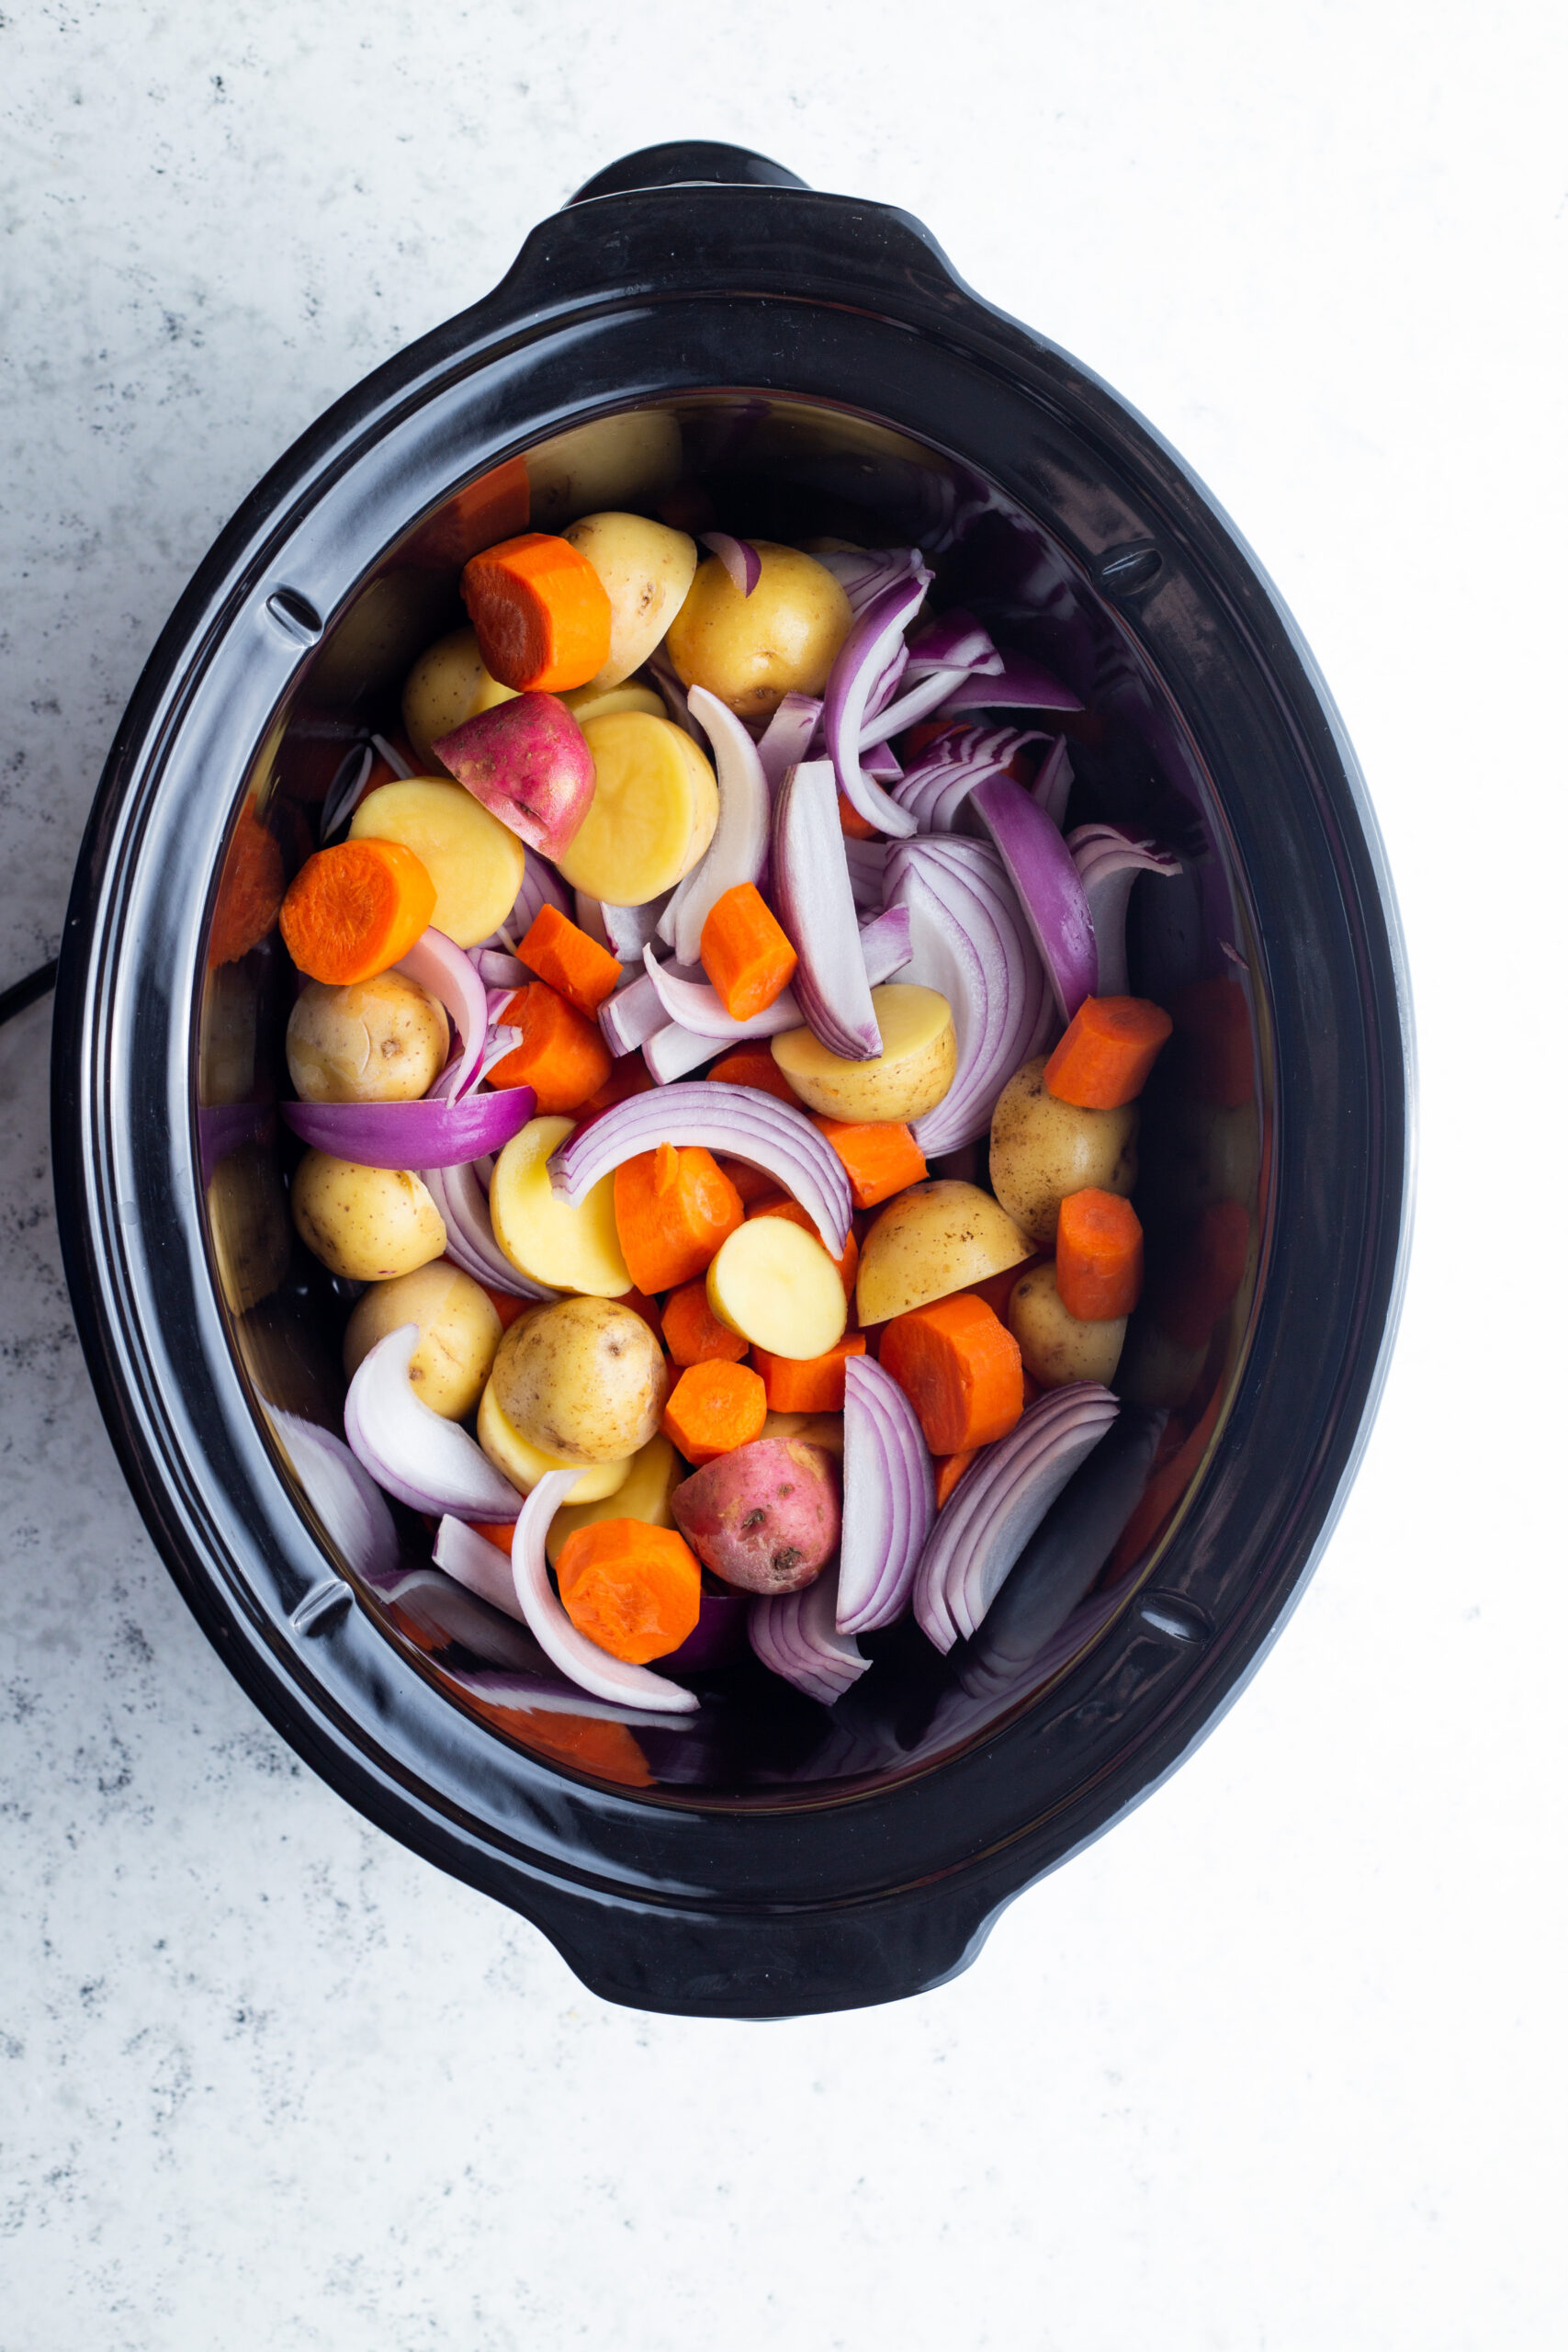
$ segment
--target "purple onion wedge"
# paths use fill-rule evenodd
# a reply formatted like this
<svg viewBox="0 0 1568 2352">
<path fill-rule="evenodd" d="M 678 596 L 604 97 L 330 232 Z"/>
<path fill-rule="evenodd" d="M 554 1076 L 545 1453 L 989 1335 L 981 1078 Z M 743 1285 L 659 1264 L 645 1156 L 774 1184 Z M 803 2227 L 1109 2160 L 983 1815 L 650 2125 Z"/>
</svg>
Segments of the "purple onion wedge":
<svg viewBox="0 0 1568 2352">
<path fill-rule="evenodd" d="M 831 764 L 825 761 L 800 763 L 788 774 L 774 800 L 771 862 L 773 911 L 800 960 L 792 986 L 806 1022 L 827 1050 L 847 1060 L 867 1060 L 884 1049 L 865 972 Z"/>
<path fill-rule="evenodd" d="M 998 775 L 984 781 L 970 794 L 970 805 L 987 828 L 1006 865 L 1047 969 L 1062 1019 L 1069 1022 L 1084 1000 L 1097 990 L 1098 965 L 1093 922 L 1078 871 L 1058 830 L 1037 802 L 1012 779 Z"/>
<path fill-rule="evenodd" d="M 836 1619 L 839 1632 L 852 1634 L 893 1623 L 907 1608 L 917 1567 L 936 1514 L 934 1474 L 918 1418 L 903 1390 L 871 1356 L 851 1357 L 846 1365 L 843 1430 L 842 1517 Z"/>
</svg>

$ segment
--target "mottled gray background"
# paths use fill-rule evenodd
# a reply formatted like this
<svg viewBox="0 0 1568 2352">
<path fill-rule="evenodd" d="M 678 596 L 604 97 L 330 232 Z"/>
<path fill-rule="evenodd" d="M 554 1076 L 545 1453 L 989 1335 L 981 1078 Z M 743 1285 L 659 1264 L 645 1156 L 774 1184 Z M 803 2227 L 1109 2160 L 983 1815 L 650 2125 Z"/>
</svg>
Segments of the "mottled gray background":
<svg viewBox="0 0 1568 2352">
<path fill-rule="evenodd" d="M 1425 1056 L 1424 1210 L 1404 1344 L 1364 1474 L 1325 1563 L 1275 1657 L 1192 1764 L 1112 1837 L 1013 1906 L 969 1976 L 916 2005 L 769 2030 L 649 2019 L 601 2007 L 533 1931 L 375 1835 L 291 1758 L 197 1636 L 128 1501 L 80 1367 L 53 1233 L 45 1127 L 46 1004 L 0 1034 L 6 1553 L 0 1658 L 5 1902 L 0 1947 L 0 2352 L 389 2352 L 690 2346 L 1217 2352 L 1547 2346 L 1564 2341 L 1550 2130 L 1561 2098 L 1560 1306 L 1561 949 L 1563 47 L 1560 9 L 1454 5 L 800 0 L 788 9 L 578 4 L 37 6 L 0 17 L 5 705 L 0 741 L 0 985 L 56 944 L 76 842 L 117 714 L 189 568 L 272 457 L 367 368 L 491 285 L 532 222 L 615 153 L 682 133 L 754 142 L 818 183 L 905 204 L 931 223 L 970 280 L 1098 368 L 1169 435 L 1217 491 L 1292 602 L 1342 702 L 1383 817 L 1410 930 Z"/>
</svg>

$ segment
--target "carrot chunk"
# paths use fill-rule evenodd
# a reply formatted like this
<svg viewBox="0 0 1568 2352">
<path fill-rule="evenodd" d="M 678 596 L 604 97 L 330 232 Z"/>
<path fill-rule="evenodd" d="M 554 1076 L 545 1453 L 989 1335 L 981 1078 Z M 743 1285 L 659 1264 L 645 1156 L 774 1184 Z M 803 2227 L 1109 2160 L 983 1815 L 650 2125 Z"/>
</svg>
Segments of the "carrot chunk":
<svg viewBox="0 0 1568 2352">
<path fill-rule="evenodd" d="M 748 1209 L 748 1218 L 768 1216 L 782 1217 L 820 1239 L 815 1221 L 800 1204 L 785 1195 L 776 1195 Z M 860 1251 L 858 1241 L 852 1231 L 847 1237 L 844 1253 L 834 1261 L 848 1298 L 852 1297 L 859 1268 Z"/>
<path fill-rule="evenodd" d="M 879 1362 L 910 1398 L 931 1453 L 944 1456 L 976 1448 L 1003 1435 L 1014 1426 L 1022 1411 L 1022 1363 L 1018 1343 L 984 1301 L 962 1292 L 905 1313 L 887 1323 L 880 1345 Z"/>
<path fill-rule="evenodd" d="M 1061 1205 L 1056 1241 L 1055 1272 L 1058 1299 L 1067 1314 L 1081 1322 L 1113 1320 L 1131 1314 L 1141 1294 L 1143 1278 L 1143 1228 L 1129 1201 L 1094 1187 L 1068 1195 Z"/>
<path fill-rule="evenodd" d="M 720 1154 L 718 1163 L 733 1184 L 748 1213 L 754 1204 L 777 1196 L 777 1189 L 771 1178 L 747 1162 Z"/>
<path fill-rule="evenodd" d="M 812 1359 L 784 1358 L 754 1346 L 752 1358 L 765 1388 L 768 1408 L 771 1411 L 816 1413 L 842 1411 L 844 1406 L 846 1364 L 849 1358 L 864 1354 L 867 1349 L 863 1334 L 848 1332 L 828 1351 Z"/>
<path fill-rule="evenodd" d="M 1233 1301 L 1245 1272 L 1250 1243 L 1250 1220 L 1245 1206 L 1226 1199 L 1205 1207 L 1179 1236 L 1166 1242 L 1169 1255 L 1159 1265 L 1149 1284 L 1149 1309 L 1155 1322 L 1176 1345 L 1191 1349 L 1201 1348 Z"/>
<path fill-rule="evenodd" d="M 609 1519 L 574 1529 L 562 1548 L 555 1568 L 562 1605 L 579 1632 L 617 1658 L 638 1665 L 677 1650 L 695 1628 L 700 1611 L 701 1573 L 696 1557 L 679 1533 L 631 1519 Z"/>
<path fill-rule="evenodd" d="M 840 791 L 837 797 L 839 820 L 841 832 L 846 838 L 860 840 L 878 839 L 877 828 L 863 816 Z"/>
<path fill-rule="evenodd" d="M 766 1046 L 757 1047 L 741 1047 L 724 1057 L 708 1070 L 707 1076 L 712 1081 L 744 1086 L 769 1092 L 793 1108 L 800 1108 L 800 1101 Z"/>
<path fill-rule="evenodd" d="M 816 1114 L 811 1121 L 838 1154 L 849 1177 L 852 1201 L 857 1209 L 869 1209 L 927 1176 L 927 1164 L 908 1124 L 897 1122 L 843 1122 Z"/>
<path fill-rule="evenodd" d="M 423 863 L 402 843 L 366 837 L 315 853 L 296 876 L 284 899 L 279 918 L 284 942 L 297 967 L 317 981 L 338 986 L 371 978 L 392 967 L 415 944 L 429 924 L 435 904 L 435 887 Z"/>
<path fill-rule="evenodd" d="M 1085 999 L 1048 1059 L 1043 1073 L 1044 1089 L 1055 1098 L 1079 1107 L 1111 1110 L 1134 1101 L 1143 1090 L 1160 1050 L 1173 1030 L 1170 1015 L 1148 1001 L 1126 996 Z"/>
<path fill-rule="evenodd" d="M 757 1373 L 738 1363 L 711 1359 L 682 1370 L 669 1396 L 661 1420 L 663 1434 L 695 1468 L 761 1437 L 769 1406 L 762 1380 Z"/>
<path fill-rule="evenodd" d="M 976 1458 L 976 1449 L 970 1448 L 955 1453 L 938 1458 L 934 1464 L 936 1502 L 939 1510 L 947 1503 L 960 1480 Z"/>
<path fill-rule="evenodd" d="M 675 1364 L 682 1369 L 716 1360 L 739 1363 L 747 1352 L 748 1341 L 715 1317 L 707 1300 L 705 1282 L 696 1278 L 675 1288 L 666 1301 L 661 1320 L 662 1340 Z"/>
<path fill-rule="evenodd" d="M 490 1083 L 497 1088 L 526 1084 L 535 1087 L 540 1114 L 575 1112 L 606 1083 L 614 1060 L 596 1023 L 585 1018 L 546 981 L 535 981 L 512 995 L 501 1011 L 501 1024 L 518 1026 L 522 1032 L 521 1043 L 491 1068 Z"/>
<path fill-rule="evenodd" d="M 1191 983 L 1178 992 L 1171 1004 L 1179 1049 L 1197 1099 L 1213 1107 L 1236 1108 L 1252 1101 L 1254 1089 L 1253 1042 L 1250 1012 L 1245 991 L 1238 981 L 1216 978 Z"/>
<path fill-rule="evenodd" d="M 592 1020 L 616 986 L 623 969 L 617 959 L 547 900 L 518 944 L 518 956 L 540 978 L 555 988 L 580 1012 Z"/>
<path fill-rule="evenodd" d="M 664 1145 L 623 1162 L 615 1171 L 614 1198 L 617 1233 L 623 1255 L 637 1288 L 649 1295 L 674 1287 L 703 1272 L 724 1239 L 743 1222 L 743 1208 L 735 1188 L 706 1149 Z"/>
<path fill-rule="evenodd" d="M 699 950 L 701 963 L 730 1018 L 748 1021 L 774 1002 L 794 976 L 799 959 L 785 933 L 752 882 L 735 885 L 717 898 L 703 923 Z"/>
<path fill-rule="evenodd" d="M 566 691 L 588 683 L 610 658 L 611 602 L 592 563 L 564 538 L 544 534 L 526 534 L 501 543 L 472 558 L 463 569 L 460 589 L 477 636 L 483 666 L 495 680 L 516 690 Z"/>
<path fill-rule="evenodd" d="M 615 1058 L 606 1080 L 581 1104 L 582 1115 L 585 1120 L 641 1091 L 651 1091 L 654 1081 L 649 1072 L 640 1051 L 636 1050 Z"/>
<path fill-rule="evenodd" d="M 285 898 L 284 857 L 278 840 L 257 815 L 254 799 L 242 810 L 227 852 L 216 899 L 209 940 L 208 962 L 210 968 L 240 960 L 269 934 Z"/>
</svg>

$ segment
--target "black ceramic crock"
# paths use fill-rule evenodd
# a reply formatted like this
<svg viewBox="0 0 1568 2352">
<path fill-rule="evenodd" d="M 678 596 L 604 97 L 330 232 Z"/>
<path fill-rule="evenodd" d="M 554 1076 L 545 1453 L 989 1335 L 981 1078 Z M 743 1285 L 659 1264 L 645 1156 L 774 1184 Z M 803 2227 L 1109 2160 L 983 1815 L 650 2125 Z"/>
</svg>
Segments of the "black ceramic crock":
<svg viewBox="0 0 1568 2352">
<path fill-rule="evenodd" d="M 585 1983 L 610 2000 L 690 2015 L 785 2016 L 889 2000 L 940 1983 L 971 1961 L 1002 1905 L 1145 1797 L 1218 1719 L 1281 1627 L 1335 1521 L 1374 1413 L 1401 1292 L 1410 1174 L 1410 1048 L 1397 920 L 1371 811 L 1334 707 L 1280 598 L 1201 485 L 1125 403 L 1061 351 L 969 293 L 919 224 L 892 209 L 815 192 L 758 156 L 686 144 L 629 157 L 536 231 L 495 293 L 375 372 L 283 458 L 223 532 L 167 625 L 120 726 L 86 832 L 62 951 L 54 1052 L 54 1136 L 62 1243 L 85 1354 L 125 1471 L 173 1577 L 228 1667 L 300 1755 L 372 1821 L 538 1924 Z M 576 505 L 630 503 L 637 484 L 604 483 L 625 437 L 559 436 L 627 411 L 665 418 L 691 487 L 731 529 L 923 537 L 945 590 L 1067 673 L 1091 714 L 1072 746 L 1087 811 L 1188 828 L 1196 883 L 1182 922 L 1156 915 L 1139 953 L 1246 984 L 1257 1052 L 1254 1250 L 1186 1504 L 1136 1572 L 1019 1679 L 903 1645 L 840 1711 L 718 1686 L 689 1737 L 555 1704 L 509 1713 L 531 1661 L 442 1604 L 412 1529 L 409 1575 L 393 1593 L 370 1589 L 332 1544 L 277 1441 L 269 1406 L 333 1424 L 342 1388 L 320 1336 L 344 1305 L 287 1243 L 287 1140 L 267 1115 L 283 1010 L 276 951 L 218 966 L 211 930 L 247 794 L 290 859 L 303 854 L 324 778 L 367 726 L 383 726 L 412 653 L 454 618 L 457 566 L 506 529 L 531 466 L 536 528 Z"/>
</svg>

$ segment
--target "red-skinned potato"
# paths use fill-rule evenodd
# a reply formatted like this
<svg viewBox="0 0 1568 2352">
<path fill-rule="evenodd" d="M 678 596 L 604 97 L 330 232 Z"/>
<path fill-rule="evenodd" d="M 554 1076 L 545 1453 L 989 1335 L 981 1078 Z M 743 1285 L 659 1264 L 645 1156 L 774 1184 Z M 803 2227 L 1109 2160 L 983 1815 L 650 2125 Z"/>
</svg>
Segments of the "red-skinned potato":
<svg viewBox="0 0 1568 2352">
<path fill-rule="evenodd" d="M 734 1588 L 761 1595 L 793 1591 L 812 1582 L 833 1555 L 840 1536 L 840 1503 L 835 1464 L 822 1447 L 799 1442 L 761 1439 L 719 1456 L 682 1483 L 671 1496 L 671 1510 L 678 1527 L 709 1570 Z"/>
<path fill-rule="evenodd" d="M 553 859 L 568 847 L 582 824 L 594 793 L 595 767 L 585 738 L 571 712 L 552 694 L 530 690 L 470 718 L 432 745 L 438 759 L 487 810 L 543 855 Z"/>
</svg>

